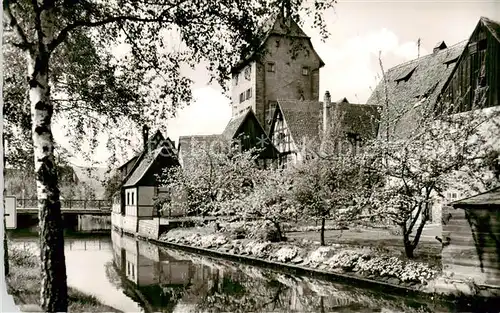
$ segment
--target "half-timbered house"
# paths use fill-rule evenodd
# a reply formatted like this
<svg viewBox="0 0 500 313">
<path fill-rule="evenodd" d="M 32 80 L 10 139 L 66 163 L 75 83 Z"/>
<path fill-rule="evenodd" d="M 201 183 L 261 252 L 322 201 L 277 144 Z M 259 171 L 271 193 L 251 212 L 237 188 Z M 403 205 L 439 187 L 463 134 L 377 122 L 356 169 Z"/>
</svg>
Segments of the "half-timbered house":
<svg viewBox="0 0 500 313">
<path fill-rule="evenodd" d="M 173 143 L 169 138 L 163 139 L 161 132 L 157 132 L 152 138 L 154 140 L 148 140 L 144 142 L 143 152 L 133 158 L 135 160 L 125 176 L 119 193 L 115 197 L 112 210 L 112 224 L 116 227 L 130 234 L 139 234 L 146 237 L 155 238 L 159 235 L 160 222 L 158 218 L 162 215 L 155 204 L 155 200 L 161 192 L 165 192 L 160 185 L 158 175 L 162 173 L 165 168 L 179 166 L 177 152 Z M 144 133 L 144 138 L 148 138 L 146 129 Z M 122 170 L 128 166 L 122 167 Z"/>
<path fill-rule="evenodd" d="M 377 133 L 379 115 L 378 106 L 374 105 L 357 104 L 349 103 L 345 97 L 337 102 L 331 102 L 329 93 L 327 90 L 323 102 L 302 100 L 278 100 L 277 106 L 272 119 L 269 137 L 280 153 L 280 159 L 279 163 L 281 167 L 302 162 L 318 154 L 333 125 L 338 131 L 338 146 L 343 145 L 344 152 L 352 151 L 355 153 L 357 148 L 364 142 L 375 137 Z"/>
</svg>

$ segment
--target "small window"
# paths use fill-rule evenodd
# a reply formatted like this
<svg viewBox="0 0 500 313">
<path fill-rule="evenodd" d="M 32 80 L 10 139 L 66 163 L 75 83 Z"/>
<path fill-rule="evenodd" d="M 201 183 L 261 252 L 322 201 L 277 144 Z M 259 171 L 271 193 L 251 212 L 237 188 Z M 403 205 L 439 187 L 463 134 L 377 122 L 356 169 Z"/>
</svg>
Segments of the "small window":
<svg viewBox="0 0 500 313">
<path fill-rule="evenodd" d="M 127 190 L 127 196 L 126 205 L 129 205 L 130 203 L 130 194 Z"/>
<path fill-rule="evenodd" d="M 279 47 L 280 45 L 280 40 L 276 40 L 276 47 Z"/>
<path fill-rule="evenodd" d="M 286 137 L 284 133 L 282 132 L 281 132 L 277 134 L 277 144 L 280 144 L 285 143 L 285 139 Z"/>
<path fill-rule="evenodd" d="M 246 99 L 250 99 L 252 96 L 252 90 L 251 88 L 247 90 L 246 91 Z"/>
<path fill-rule="evenodd" d="M 246 80 L 250 80 L 251 78 L 251 67 L 249 66 L 248 65 L 245 69 L 244 73 L 245 77 Z"/>
<path fill-rule="evenodd" d="M 455 56 L 457 57 L 453 57 L 443 62 L 447 67 L 451 64 L 456 63 L 459 57 L 460 56 Z"/>
<path fill-rule="evenodd" d="M 487 40 L 485 39 L 483 39 L 478 42 L 477 47 L 479 51 L 483 51 L 486 50 L 487 46 Z"/>
<path fill-rule="evenodd" d="M 303 68 L 302 66 L 302 75 L 304 76 L 308 76 L 309 74 L 309 67 L 304 66 Z"/>
<path fill-rule="evenodd" d="M 131 194 L 131 205 L 134 205 L 135 192 L 132 191 Z"/>
<path fill-rule="evenodd" d="M 413 66 L 408 70 L 403 72 L 400 76 L 395 79 L 395 81 L 397 84 L 402 81 L 406 82 L 410 79 L 412 75 L 415 71 L 417 67 L 418 66 Z"/>
<path fill-rule="evenodd" d="M 275 72 L 275 63 L 273 62 L 268 62 L 267 65 L 267 71 L 270 72 Z"/>
<path fill-rule="evenodd" d="M 236 85 L 238 85 L 239 77 L 239 73 L 234 76 L 235 84 Z"/>
<path fill-rule="evenodd" d="M 240 92 L 240 97 L 239 102 L 241 103 L 245 101 L 245 94 L 243 91 L 241 94 Z"/>
</svg>

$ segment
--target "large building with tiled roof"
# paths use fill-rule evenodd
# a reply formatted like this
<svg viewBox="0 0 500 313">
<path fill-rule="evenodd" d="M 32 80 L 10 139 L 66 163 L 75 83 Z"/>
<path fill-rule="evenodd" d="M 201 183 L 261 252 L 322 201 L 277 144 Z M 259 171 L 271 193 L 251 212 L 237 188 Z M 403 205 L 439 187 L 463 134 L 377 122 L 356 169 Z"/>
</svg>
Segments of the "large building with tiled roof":
<svg viewBox="0 0 500 313">
<path fill-rule="evenodd" d="M 475 108 L 491 107 L 500 105 L 500 24 L 482 16 L 468 40 L 463 41 L 448 47 L 445 42 L 438 43 L 432 53 L 404 63 L 389 69 L 366 103 L 383 107 L 393 122 L 389 125 L 380 125 L 381 130 L 395 136 L 404 136 L 414 130 L 415 115 L 420 111 L 419 106 L 425 103 L 438 112 L 444 112 L 455 113 L 468 111 Z"/>
<path fill-rule="evenodd" d="M 407 132 L 411 132 L 413 122 L 419 120 L 412 117 L 419 112 L 419 104 L 425 100 L 433 105 L 437 101 L 440 91 L 443 87 L 446 80 L 450 75 L 457 59 L 463 51 L 466 44 L 466 41 L 448 47 L 444 44 L 437 46 L 431 54 L 400 64 L 388 70 L 367 101 L 367 104 L 373 105 L 377 105 L 383 108 L 395 123 L 389 125 L 389 130 L 390 134 L 399 134 L 403 135 Z M 387 125 L 381 125 L 381 129 L 385 135 L 387 129 Z"/>
<path fill-rule="evenodd" d="M 180 163 L 184 168 L 189 167 L 191 156 L 198 151 L 202 151 L 219 152 L 238 144 L 243 152 L 251 149 L 255 149 L 257 154 L 257 162 L 263 167 L 271 166 L 278 158 L 278 150 L 273 146 L 264 129 L 255 116 L 252 109 L 248 109 L 244 114 L 231 118 L 224 130 L 221 134 L 209 135 L 201 135 L 183 136 L 179 137 L 179 142 L 178 151 Z"/>
<path fill-rule="evenodd" d="M 235 66 L 232 70 L 232 90 L 231 95 L 232 117 L 244 114 L 249 109 L 253 110 L 259 121 L 266 131 L 269 129 L 270 122 L 274 108 L 278 99 L 296 99 L 317 101 L 319 97 L 319 71 L 324 63 L 313 47 L 310 39 L 297 24 L 293 19 L 285 17 L 281 13 L 277 18 L 271 19 L 266 25 L 265 36 L 260 46 Z"/>
<path fill-rule="evenodd" d="M 317 101 L 291 100 L 278 100 L 276 109 L 273 116 L 270 128 L 269 137 L 280 153 L 280 164 L 284 166 L 304 161 L 318 152 L 324 137 L 329 132 L 328 128 L 333 126 L 342 133 L 338 134 L 344 143 L 353 151 L 363 142 L 373 138 L 377 135 L 379 114 L 379 107 L 375 105 L 353 104 L 345 98 L 333 103 L 327 90 L 323 102 Z"/>
<path fill-rule="evenodd" d="M 431 54 L 404 63 L 389 69 L 368 100 L 367 104 L 380 105 L 387 113 L 387 117 L 383 120 L 391 120 L 390 124 L 380 123 L 379 128 L 379 136 L 387 136 L 391 138 L 403 138 L 412 133 L 419 126 L 415 124 L 419 119 L 415 116 L 423 111 L 420 106 L 425 106 L 436 114 L 452 114 L 500 106 L 500 23 L 481 16 L 469 39 L 448 47 L 445 42 L 438 43 Z M 441 212 L 442 205 L 461 198 L 466 195 L 451 189 L 442 192 L 446 199 L 437 198 L 431 209 L 431 223 L 441 223 Z M 489 138 L 491 146 L 500 146 L 500 138 Z M 486 129 L 488 125 L 481 125 Z M 488 130 L 484 130 L 487 136 Z"/>
</svg>

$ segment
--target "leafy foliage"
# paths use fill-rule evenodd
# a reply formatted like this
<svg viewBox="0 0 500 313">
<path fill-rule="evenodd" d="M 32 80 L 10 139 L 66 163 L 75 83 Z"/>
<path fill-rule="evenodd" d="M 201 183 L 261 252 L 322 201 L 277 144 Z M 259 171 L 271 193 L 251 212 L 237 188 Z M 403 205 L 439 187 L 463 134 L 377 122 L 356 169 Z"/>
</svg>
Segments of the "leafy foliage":
<svg viewBox="0 0 500 313">
<path fill-rule="evenodd" d="M 494 185 L 496 180 L 491 172 L 492 166 L 487 157 L 495 154 L 495 137 L 499 130 L 497 123 L 498 111 L 472 111 L 456 115 L 433 116 L 423 108 L 418 116 L 417 127 L 404 137 L 387 139 L 381 137 L 371 142 L 367 148 L 364 157 L 365 165 L 369 173 L 384 177 L 384 184 L 371 194 L 367 202 L 375 209 L 374 214 L 384 217 L 401 228 L 407 257 L 412 257 L 421 235 L 423 228 L 430 218 L 430 209 L 437 200 L 444 197 L 444 192 L 451 189 L 458 189 L 467 192 L 483 190 Z"/>
<path fill-rule="evenodd" d="M 332 7 L 335 1 L 307 3 L 284 0 L 261 0 L 241 2 L 229 1 L 135 1 L 123 0 L 115 2 L 89 1 L 46 1 L 41 4 L 24 0 L 20 1 L 5 1 L 4 5 L 7 18 L 4 51 L 5 64 L 4 95 L 7 119 L 12 121 L 24 131 L 31 131 L 31 120 L 27 95 L 25 54 L 19 50 L 34 52 L 38 48 L 37 41 L 44 31 L 45 48 L 49 54 L 49 80 L 51 85 L 50 98 L 54 107 L 54 119 L 61 121 L 70 121 L 65 129 L 76 149 L 81 147 L 82 141 L 88 141 L 92 150 L 98 145 L 97 134 L 107 131 L 110 151 L 119 151 L 118 146 L 129 143 L 127 138 L 135 136 L 135 126 L 145 124 L 161 127 L 165 119 L 174 115 L 177 108 L 187 104 L 192 100 L 191 88 L 193 83 L 187 74 L 199 64 L 209 69 L 210 80 L 216 81 L 225 89 L 232 67 L 239 61 L 247 57 L 259 47 L 266 30 L 264 26 L 284 7 L 299 24 L 305 16 L 314 17 L 314 24 L 325 39 L 328 34 L 321 14 Z M 123 127 L 124 123 L 133 127 Z"/>
<path fill-rule="evenodd" d="M 281 170 L 269 169 L 271 170 L 262 171 L 257 183 L 252 191 L 245 199 L 241 210 L 236 213 L 243 218 L 252 218 L 260 219 L 271 222 L 274 226 L 277 232 L 277 240 L 281 241 L 283 238 L 281 223 L 297 217 L 298 212 L 296 204 L 292 199 L 292 188 L 293 184 L 291 172 L 286 170 Z"/>
<path fill-rule="evenodd" d="M 90 145 L 90 152 L 96 148 L 99 134 L 107 130 L 110 137 L 108 148 L 113 146 L 113 138 L 123 144 L 115 130 L 121 130 L 130 138 L 135 126 L 164 120 L 179 106 L 191 101 L 191 80 L 181 73 L 181 67 L 186 65 L 192 68 L 204 59 L 213 78 L 223 85 L 237 59 L 247 56 L 250 51 L 259 46 L 263 31 L 260 23 L 278 10 L 277 4 L 285 4 L 290 14 L 296 14 L 303 5 L 301 1 L 201 1 L 137 1 L 131 0 L 105 1 L 3 0 L 5 30 L 8 34 L 3 41 L 12 48 L 7 59 L 13 60 L 5 86 L 8 90 L 7 119 L 12 132 L 31 133 L 34 148 L 29 150 L 29 143 L 18 139 L 18 152 L 28 147 L 25 157 L 33 156 L 40 212 L 42 280 L 41 303 L 45 311 L 67 311 L 67 287 L 64 260 L 64 243 L 61 225 L 58 178 L 54 154 L 53 119 L 60 118 L 70 122 L 67 131 L 77 149 L 84 137 Z M 112 49 L 119 45 L 129 50 L 121 56 L 117 56 Z M 317 5 L 313 8 L 316 16 L 330 5 Z M 26 106 L 26 92 L 29 96 L 31 105 Z M 57 269 L 49 264 L 59 264 Z"/>
<path fill-rule="evenodd" d="M 178 201 L 186 206 L 188 214 L 198 213 L 204 215 L 235 214 L 231 204 L 247 195 L 254 185 L 255 176 L 258 171 L 256 165 L 254 150 L 242 152 L 231 150 L 226 146 L 215 149 L 202 147 L 201 143 L 193 143 L 193 147 L 189 162 L 196 165 L 180 168 L 166 168 L 160 178 L 162 186 L 171 192 L 165 197 L 159 198 L 157 202 L 164 210 L 168 210 L 179 205 Z M 182 194 L 184 199 L 175 199 L 171 198 L 172 193 Z"/>
</svg>

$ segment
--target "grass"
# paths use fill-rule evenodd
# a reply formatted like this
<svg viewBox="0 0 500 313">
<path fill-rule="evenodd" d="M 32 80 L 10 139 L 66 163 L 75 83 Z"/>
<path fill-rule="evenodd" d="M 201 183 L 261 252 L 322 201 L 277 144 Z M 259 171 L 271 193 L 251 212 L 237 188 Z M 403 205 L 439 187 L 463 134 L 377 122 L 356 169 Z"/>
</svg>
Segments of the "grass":
<svg viewBox="0 0 500 313">
<path fill-rule="evenodd" d="M 10 274 L 7 278 L 7 283 L 8 293 L 13 296 L 14 300 L 17 305 L 30 311 L 34 311 L 40 304 L 40 276 L 39 261 L 32 250 L 15 247 L 9 247 Z M 73 288 L 68 287 L 68 312 L 121 312 L 113 308 L 102 304 L 93 296 L 85 294 Z"/>
</svg>

